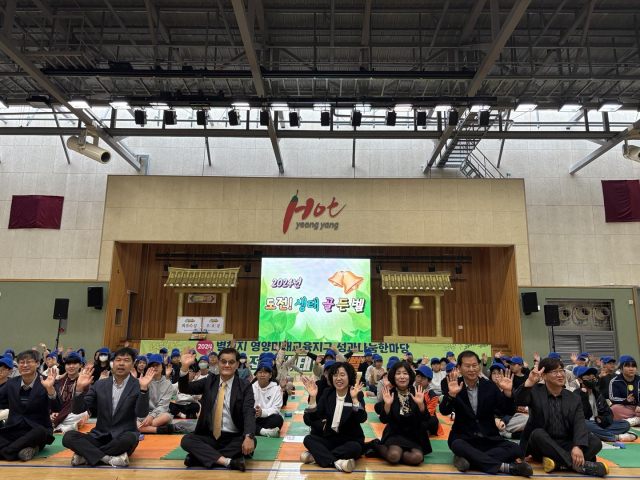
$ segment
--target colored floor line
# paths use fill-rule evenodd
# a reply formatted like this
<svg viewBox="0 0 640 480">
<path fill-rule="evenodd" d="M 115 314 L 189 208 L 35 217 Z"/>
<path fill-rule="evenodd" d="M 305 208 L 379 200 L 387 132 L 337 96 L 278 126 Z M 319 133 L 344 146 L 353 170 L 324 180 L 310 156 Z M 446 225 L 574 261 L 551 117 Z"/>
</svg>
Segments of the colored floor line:
<svg viewBox="0 0 640 480">
<path fill-rule="evenodd" d="M 353 473 L 369 473 L 392 474 L 432 475 L 450 475 L 463 476 L 467 475 L 472 476 L 486 476 L 491 475 L 487 473 L 435 471 L 401 471 L 379 470 L 354 470 Z M 93 468 L 113 470 L 113 467 L 87 467 L 79 466 L 77 467 L 58 465 L 49 466 L 45 465 L 0 465 L 0 469 L 5 468 L 46 468 L 69 469 L 91 469 Z M 173 471 L 175 470 L 186 471 L 186 468 L 174 467 L 128 467 L 127 470 Z M 302 470 L 298 469 L 279 469 L 278 472 L 313 473 L 325 473 L 326 469 L 320 470 Z M 577 478 L 576 475 L 562 475 L 540 474 L 534 473 L 535 478 Z M 637 479 L 639 475 L 631 476 L 626 476 L 606 475 L 610 479 L 626 479 L 630 478 Z M 247 468 L 246 471 L 261 472 L 272 472 L 272 468 Z M 201 468 L 193 468 L 188 471 L 209 471 L 209 470 Z"/>
</svg>

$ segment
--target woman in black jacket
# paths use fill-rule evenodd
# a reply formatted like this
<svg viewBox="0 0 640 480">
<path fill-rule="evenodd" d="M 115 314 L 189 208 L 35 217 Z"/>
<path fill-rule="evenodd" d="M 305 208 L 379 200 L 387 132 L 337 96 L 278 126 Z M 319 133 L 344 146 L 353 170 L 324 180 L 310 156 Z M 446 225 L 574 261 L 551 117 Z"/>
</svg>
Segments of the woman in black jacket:
<svg viewBox="0 0 640 480">
<path fill-rule="evenodd" d="M 414 387 L 415 374 L 409 363 L 402 361 L 393 365 L 388 373 L 388 380 L 392 387 L 383 387 L 382 395 L 383 400 L 375 405 L 375 410 L 378 414 L 382 423 L 386 424 L 382 437 L 380 441 L 375 440 L 368 445 L 381 457 L 393 464 L 400 463 L 411 465 L 418 465 L 423 462 L 425 454 L 431 453 L 432 449 L 427 435 L 421 435 L 421 430 L 418 425 L 429 420 L 430 416 L 425 400 L 424 392 L 421 385 Z"/>
<path fill-rule="evenodd" d="M 331 366 L 328 375 L 329 386 L 323 393 L 321 398 L 317 399 L 318 387 L 313 380 L 302 377 L 304 385 L 309 395 L 309 404 L 304 414 L 304 423 L 310 426 L 319 425 L 319 421 L 324 421 L 324 428 L 305 437 L 304 444 L 308 451 L 302 453 L 300 458 L 302 463 L 316 463 L 323 468 L 334 467 L 338 470 L 349 473 L 355 469 L 355 460 L 361 456 L 365 438 L 361 425 L 367 420 L 361 384 L 356 385 L 356 372 L 350 364 L 345 362 L 337 362 Z"/>
</svg>

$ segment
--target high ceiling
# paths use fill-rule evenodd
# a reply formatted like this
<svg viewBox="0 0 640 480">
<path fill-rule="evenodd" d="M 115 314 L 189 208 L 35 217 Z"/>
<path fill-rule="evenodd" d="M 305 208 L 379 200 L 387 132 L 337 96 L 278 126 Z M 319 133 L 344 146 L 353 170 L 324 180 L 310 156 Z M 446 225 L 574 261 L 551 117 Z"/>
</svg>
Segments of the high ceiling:
<svg viewBox="0 0 640 480">
<path fill-rule="evenodd" d="M 580 98 L 585 104 L 612 97 L 626 102 L 640 102 L 638 3 L 628 0 L 425 0 L 421 1 L 355 0 L 63 0 L 7 0 L 16 5 L 12 28 L 2 32 L 23 54 L 67 95 L 82 94 L 99 101 L 114 95 L 146 97 L 170 94 L 208 97 L 318 99 L 455 97 L 486 96 L 506 104 L 525 97 L 556 104 L 565 98 Z M 13 60 L 4 55 L 0 63 L 0 93 L 12 101 L 34 94 L 50 94 Z M 256 74 L 263 78 L 264 92 L 254 83 Z M 474 80 L 479 80 L 476 92 L 469 92 Z M 489 58 L 494 51 L 498 54 L 492 63 Z"/>
</svg>

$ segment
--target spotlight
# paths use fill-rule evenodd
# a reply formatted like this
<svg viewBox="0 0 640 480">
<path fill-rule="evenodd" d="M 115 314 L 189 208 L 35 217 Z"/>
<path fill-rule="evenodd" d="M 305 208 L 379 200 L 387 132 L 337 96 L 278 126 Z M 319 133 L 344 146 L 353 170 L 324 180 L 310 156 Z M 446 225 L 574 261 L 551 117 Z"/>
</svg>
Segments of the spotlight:
<svg viewBox="0 0 640 480">
<path fill-rule="evenodd" d="M 269 126 L 270 114 L 268 110 L 264 109 L 259 112 L 260 124 L 262 126 Z"/>
<path fill-rule="evenodd" d="M 236 110 L 235 109 L 231 109 L 228 113 L 228 118 L 230 127 L 231 126 L 239 126 L 241 122 L 240 113 Z"/>
<path fill-rule="evenodd" d="M 422 127 L 426 127 L 427 123 L 427 112 L 425 111 L 418 111 L 416 117 L 416 125 Z"/>
<path fill-rule="evenodd" d="M 600 105 L 598 109 L 598 112 L 615 112 L 621 108 L 622 104 L 616 101 L 605 101 L 600 104 Z"/>
<path fill-rule="evenodd" d="M 112 108 L 117 110 L 118 109 L 129 109 L 130 107 L 129 102 L 124 99 L 117 99 L 113 98 L 109 103 Z"/>
<path fill-rule="evenodd" d="M 202 126 L 206 126 L 208 118 L 207 112 L 204 110 L 199 110 L 196 112 L 197 124 L 197 125 Z"/>
<path fill-rule="evenodd" d="M 436 269 L 434 264 L 430 264 L 428 268 L 428 272 L 435 272 L 436 270 Z"/>
<path fill-rule="evenodd" d="M 74 97 L 69 100 L 69 104 L 74 108 L 83 109 L 87 109 L 91 107 L 86 98 L 84 97 Z"/>
<path fill-rule="evenodd" d="M 452 109 L 452 105 L 450 104 L 439 104 L 435 106 L 434 110 L 437 112 L 447 112 L 451 110 Z"/>
<path fill-rule="evenodd" d="M 170 265 L 171 267 L 170 263 L 165 263 L 164 266 L 164 271 L 167 272 L 168 272 Z"/>
<path fill-rule="evenodd" d="M 247 273 L 250 273 L 251 271 L 251 263 L 245 263 L 244 267 L 244 271 Z"/>
<path fill-rule="evenodd" d="M 478 124 L 479 126 L 488 127 L 490 122 L 490 111 L 486 110 L 482 111 L 478 111 Z"/>
<path fill-rule="evenodd" d="M 375 268 L 376 273 L 379 274 L 380 274 L 381 268 L 381 266 L 380 265 L 376 265 Z"/>
<path fill-rule="evenodd" d="M 451 126 L 455 126 L 458 124 L 459 116 L 458 111 L 456 110 L 450 110 L 448 116 L 448 125 Z"/>
<path fill-rule="evenodd" d="M 147 122 L 147 114 L 145 110 L 135 110 L 134 114 L 135 122 L 136 125 L 144 126 Z"/>
<path fill-rule="evenodd" d="M 224 264 L 221 262 L 220 261 L 217 265 L 217 269 L 222 269 L 224 268 Z"/>
<path fill-rule="evenodd" d="M 158 110 L 167 110 L 170 108 L 168 104 L 164 102 L 150 102 L 150 105 L 153 109 Z"/>
<path fill-rule="evenodd" d="M 537 103 L 532 101 L 519 101 L 516 107 L 515 112 L 519 113 L 526 112 L 530 112 L 534 111 L 537 107 Z"/>
<path fill-rule="evenodd" d="M 403 265 L 402 268 L 402 272 L 409 272 L 409 268 L 408 265 Z"/>
<path fill-rule="evenodd" d="M 192 269 L 197 269 L 198 267 L 197 263 L 195 262 L 191 264 L 190 267 Z"/>
<path fill-rule="evenodd" d="M 171 109 L 169 110 L 164 110 L 163 114 L 164 124 L 167 125 L 176 125 L 177 123 L 177 113 L 175 110 Z"/>
<path fill-rule="evenodd" d="M 330 122 L 330 117 L 331 113 L 328 111 L 322 111 L 321 114 L 321 126 L 325 126 L 326 127 L 330 126 L 331 120 Z"/>
<path fill-rule="evenodd" d="M 459 263 L 455 268 L 455 273 L 459 275 L 462 274 L 462 267 Z"/>
<path fill-rule="evenodd" d="M 352 127 L 357 127 L 361 126 L 362 117 L 362 113 L 360 111 L 354 110 L 353 110 L 351 114 L 351 119 L 350 123 Z"/>
<path fill-rule="evenodd" d="M 388 110 L 386 113 L 385 121 L 385 125 L 388 126 L 395 126 L 396 124 L 396 120 L 397 116 L 396 112 L 392 110 Z"/>
<path fill-rule="evenodd" d="M 559 112 L 568 112 L 573 113 L 579 111 L 582 107 L 582 106 L 579 102 L 571 101 L 567 101 L 560 106 Z"/>
<path fill-rule="evenodd" d="M 300 125 L 300 117 L 299 112 L 294 111 L 290 111 L 289 114 L 289 123 L 290 127 L 299 127 Z"/>
</svg>

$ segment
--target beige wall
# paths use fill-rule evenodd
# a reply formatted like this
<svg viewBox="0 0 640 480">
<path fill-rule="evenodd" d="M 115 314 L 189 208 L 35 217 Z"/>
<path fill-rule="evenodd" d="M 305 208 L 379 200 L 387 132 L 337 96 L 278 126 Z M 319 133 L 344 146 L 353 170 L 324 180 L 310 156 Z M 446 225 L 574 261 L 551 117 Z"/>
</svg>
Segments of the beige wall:
<svg viewBox="0 0 640 480">
<path fill-rule="evenodd" d="M 109 280 L 114 241 L 247 243 L 303 243 L 417 245 L 515 245 L 519 285 L 531 285 L 524 186 L 523 180 L 415 179 L 289 179 L 210 177 L 154 177 L 110 176 L 107 187 L 102 244 L 99 267 L 99 280 Z M 282 227 L 285 210 L 297 189 L 300 206 L 310 197 L 326 206 L 334 197 L 345 209 L 332 220 L 326 212 L 315 220 L 312 215 L 306 220 L 340 222 L 337 230 L 296 229 L 296 220 L 301 220 L 301 213 L 296 214 L 287 233 L 283 234 Z"/>
</svg>

